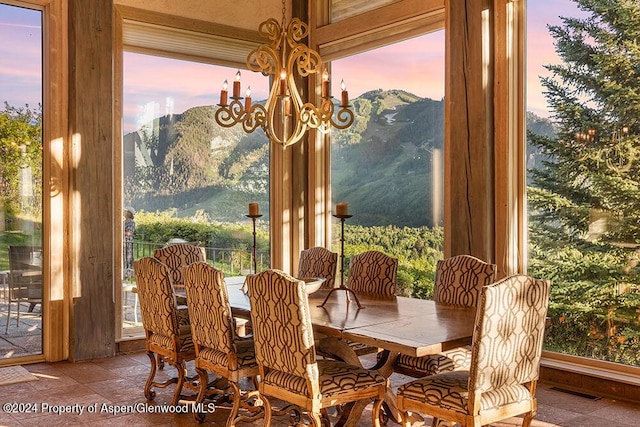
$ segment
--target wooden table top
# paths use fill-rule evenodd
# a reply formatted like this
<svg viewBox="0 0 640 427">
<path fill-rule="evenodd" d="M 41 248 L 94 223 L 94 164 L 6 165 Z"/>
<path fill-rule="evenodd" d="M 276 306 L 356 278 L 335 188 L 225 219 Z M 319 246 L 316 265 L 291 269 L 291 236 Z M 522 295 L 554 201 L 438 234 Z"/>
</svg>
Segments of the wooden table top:
<svg viewBox="0 0 640 427">
<path fill-rule="evenodd" d="M 314 329 L 327 335 L 346 339 L 396 352 L 414 356 L 422 356 L 465 345 L 470 344 L 475 320 L 475 310 L 438 304 L 431 300 L 425 300 L 403 297 L 374 297 L 363 295 L 357 295 L 363 307 L 359 310 L 355 302 L 348 303 L 346 291 L 334 291 L 323 307 L 318 307 L 328 294 L 328 290 L 321 290 L 309 295 L 309 303 Z M 241 284 L 227 283 L 231 308 L 238 314 L 248 316 L 250 308 L 249 299 L 241 289 Z"/>
</svg>

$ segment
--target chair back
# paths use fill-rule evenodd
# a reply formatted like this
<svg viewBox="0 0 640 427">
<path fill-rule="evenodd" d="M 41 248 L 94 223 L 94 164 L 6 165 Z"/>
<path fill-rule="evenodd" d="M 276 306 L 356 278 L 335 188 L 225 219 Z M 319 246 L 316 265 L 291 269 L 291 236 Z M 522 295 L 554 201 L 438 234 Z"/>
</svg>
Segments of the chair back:
<svg viewBox="0 0 640 427">
<path fill-rule="evenodd" d="M 396 277 L 398 264 L 398 260 L 378 251 L 367 251 L 351 257 L 347 281 L 347 286 L 356 293 L 360 293 L 383 296 L 394 296 L 396 288 Z"/>
<path fill-rule="evenodd" d="M 34 255 L 41 252 L 41 247 L 29 246 L 9 246 L 8 250 L 9 254 L 9 288 L 11 300 L 24 300 L 36 303 L 41 301 L 43 292 L 42 275 L 42 259 L 37 260 Z"/>
<path fill-rule="evenodd" d="M 479 302 L 473 338 L 471 366 L 469 377 L 469 391 L 478 394 L 511 386 L 536 381 L 538 377 L 550 288 L 550 282 L 546 280 L 539 280 L 523 275 L 513 275 L 483 288 Z"/>
<path fill-rule="evenodd" d="M 154 257 L 167 266 L 171 276 L 172 282 L 174 286 L 182 286 L 184 282 L 182 275 L 182 268 L 196 262 L 206 262 L 206 256 L 205 248 L 185 243 L 175 243 L 154 250 Z"/>
<path fill-rule="evenodd" d="M 304 282 L 296 279 L 279 270 L 267 270 L 258 274 L 246 276 L 250 301 L 256 357 L 263 379 L 266 371 L 278 371 L 284 375 L 293 375 L 317 383 L 318 377 L 313 332 L 306 291 Z"/>
<path fill-rule="evenodd" d="M 301 251 L 297 276 L 298 278 L 317 277 L 326 279 L 322 284 L 321 288 L 328 289 L 335 287 L 335 278 L 338 258 L 338 254 L 322 247 L 313 247 Z"/>
<path fill-rule="evenodd" d="M 228 299 L 228 295 L 223 272 L 204 262 L 197 262 L 183 268 L 184 285 L 186 292 L 193 341 L 196 346 L 209 348 L 220 354 L 221 358 L 226 359 L 227 355 L 236 352 L 234 341 L 234 322 Z"/>
<path fill-rule="evenodd" d="M 172 342 L 165 342 L 167 348 L 174 348 L 173 342 L 179 337 L 179 321 L 176 306 L 176 301 L 168 268 L 156 258 L 145 257 L 133 262 L 134 270 L 143 325 L 148 337 L 154 334 L 168 339 Z"/>
<path fill-rule="evenodd" d="M 458 255 L 437 262 L 434 290 L 434 301 L 450 305 L 469 307 L 476 307 L 480 292 L 483 287 L 492 284 L 495 279 L 497 268 L 495 264 L 491 264 L 469 255 Z"/>
</svg>

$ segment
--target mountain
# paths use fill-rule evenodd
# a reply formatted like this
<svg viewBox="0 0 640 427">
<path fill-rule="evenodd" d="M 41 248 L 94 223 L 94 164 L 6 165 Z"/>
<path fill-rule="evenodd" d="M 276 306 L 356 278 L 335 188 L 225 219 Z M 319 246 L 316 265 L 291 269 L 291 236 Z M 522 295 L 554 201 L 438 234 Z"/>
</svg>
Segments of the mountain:
<svg viewBox="0 0 640 427">
<path fill-rule="evenodd" d="M 403 90 L 379 90 L 365 93 L 352 101 L 355 117 L 353 125 L 344 131 L 332 130 L 332 152 L 331 169 L 334 201 L 347 201 L 354 216 L 349 223 L 364 225 L 432 226 L 442 224 L 443 201 L 442 197 L 444 124 L 444 102 L 415 96 Z M 214 122 L 214 106 L 193 107 L 181 114 L 161 117 L 124 137 L 125 204 L 148 211 L 175 209 L 178 216 L 194 216 L 198 211 L 219 222 L 233 222 L 244 220 L 248 202 L 258 202 L 267 207 L 269 144 L 261 130 L 246 135 L 240 126 L 222 128 Z M 544 131 L 551 129 L 549 121 L 528 114 L 527 119 Z"/>
</svg>

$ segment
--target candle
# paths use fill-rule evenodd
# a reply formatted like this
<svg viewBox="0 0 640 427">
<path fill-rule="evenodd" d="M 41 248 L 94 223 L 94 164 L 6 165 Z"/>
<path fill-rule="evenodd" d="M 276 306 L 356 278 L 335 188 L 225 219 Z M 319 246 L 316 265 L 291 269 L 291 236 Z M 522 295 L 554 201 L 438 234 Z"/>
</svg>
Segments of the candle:
<svg viewBox="0 0 640 427">
<path fill-rule="evenodd" d="M 257 203 L 249 203 L 249 216 L 258 216 L 259 214 L 259 204 Z"/>
<path fill-rule="evenodd" d="M 285 96 L 283 102 L 284 117 L 285 116 L 290 116 L 291 114 L 291 97 L 289 96 Z"/>
<path fill-rule="evenodd" d="M 227 90 L 228 86 L 228 82 L 226 79 L 223 84 L 223 85 L 220 96 L 220 105 L 225 106 L 227 105 L 228 101 L 227 96 L 228 98 L 228 92 Z"/>
<path fill-rule="evenodd" d="M 321 94 L 322 98 L 328 98 L 329 86 L 329 75 L 327 69 L 325 68 L 322 74 L 322 87 Z"/>
<path fill-rule="evenodd" d="M 340 216 L 344 216 L 348 215 L 348 203 L 346 202 L 341 202 L 336 204 L 336 215 Z"/>
<path fill-rule="evenodd" d="M 280 75 L 280 95 L 286 95 L 287 93 L 286 77 L 286 73 L 285 69 L 282 69 Z"/>
<path fill-rule="evenodd" d="M 249 85 L 246 92 L 245 105 L 245 110 L 249 110 L 251 106 L 251 90 Z"/>
<path fill-rule="evenodd" d="M 342 97 L 342 102 L 341 106 L 343 107 L 347 107 L 349 104 L 348 96 L 348 92 L 346 90 L 346 86 L 344 80 L 341 81 Z"/>
<path fill-rule="evenodd" d="M 236 74 L 234 83 L 233 88 L 233 98 L 235 99 L 239 99 L 240 97 L 240 81 L 241 75 L 239 69 Z"/>
</svg>

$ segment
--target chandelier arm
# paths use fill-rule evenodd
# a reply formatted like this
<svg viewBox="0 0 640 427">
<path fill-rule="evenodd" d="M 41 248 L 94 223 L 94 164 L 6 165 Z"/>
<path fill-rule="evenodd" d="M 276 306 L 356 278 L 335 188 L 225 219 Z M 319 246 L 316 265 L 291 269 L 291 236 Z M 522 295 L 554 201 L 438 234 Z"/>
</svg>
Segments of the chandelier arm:
<svg viewBox="0 0 640 427">
<path fill-rule="evenodd" d="M 218 124 L 224 127 L 230 128 L 234 126 L 242 121 L 245 114 L 243 106 L 240 100 L 233 100 L 229 105 L 225 106 L 221 106 L 216 110 L 215 115 L 215 119 Z"/>
</svg>

